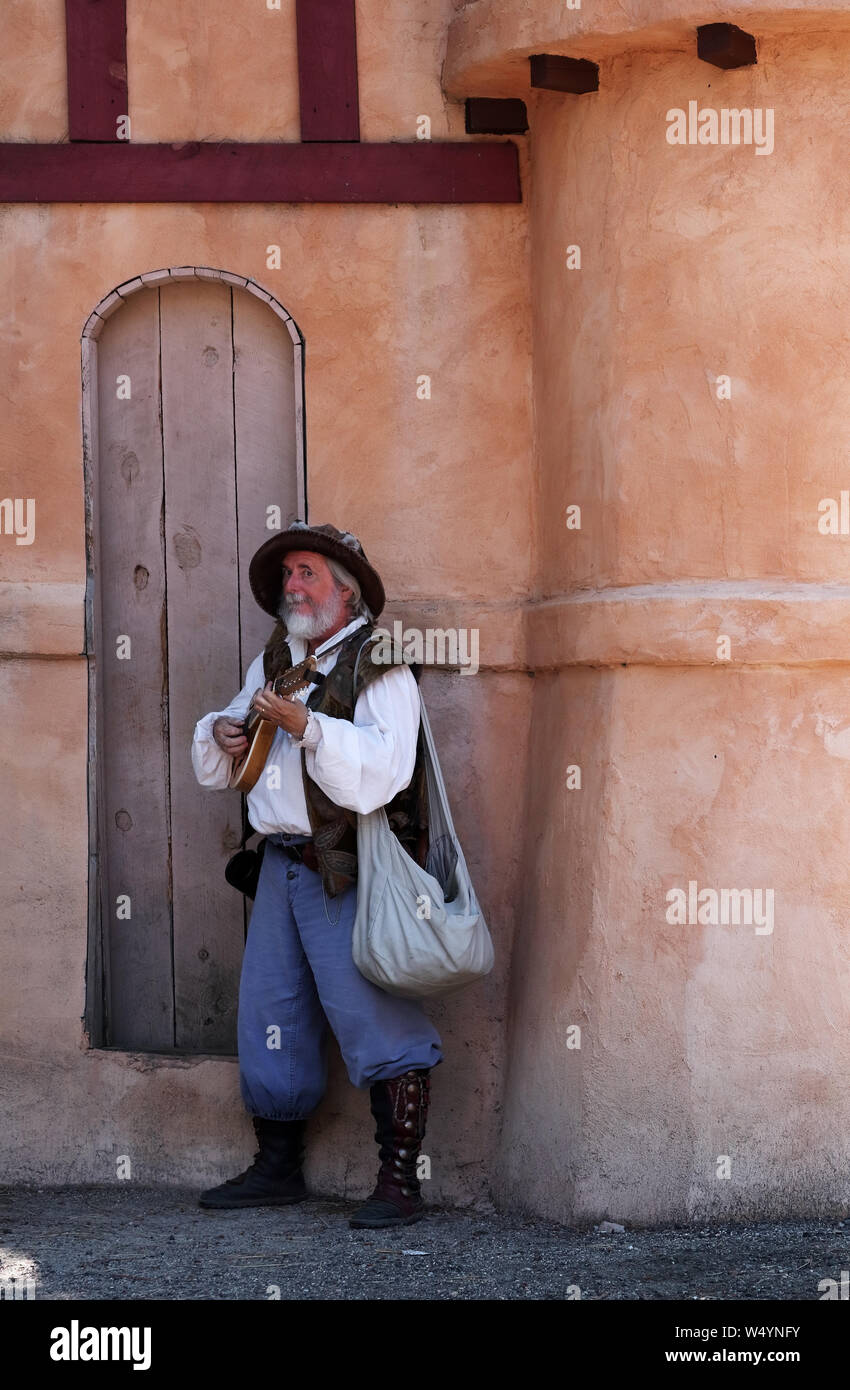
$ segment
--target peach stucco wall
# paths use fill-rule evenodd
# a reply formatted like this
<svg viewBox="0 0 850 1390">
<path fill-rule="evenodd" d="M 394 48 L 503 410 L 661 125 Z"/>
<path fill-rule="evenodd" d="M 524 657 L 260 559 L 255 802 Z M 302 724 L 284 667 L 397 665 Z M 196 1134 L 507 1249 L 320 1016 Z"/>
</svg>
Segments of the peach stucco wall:
<svg viewBox="0 0 850 1390">
<path fill-rule="evenodd" d="M 734 5 L 598 1 L 571 12 L 560 0 L 427 4 L 357 0 L 362 139 L 413 139 L 416 116 L 430 114 L 435 138 L 463 138 L 464 96 L 523 97 L 531 131 L 519 144 L 524 201 L 520 206 L 64 206 L 1 208 L 8 312 L 3 326 L 3 495 L 38 497 L 38 543 L 18 548 L 1 536 L 0 662 L 5 770 L 1 1048 L 14 1125 L 0 1132 L 5 1174 L 28 1181 L 111 1181 L 116 1153 L 131 1153 L 141 1180 L 202 1182 L 242 1162 L 250 1141 L 231 1060 L 149 1058 L 87 1049 L 81 1025 L 86 932 L 84 549 L 79 333 L 94 305 L 123 280 L 160 266 L 211 265 L 254 277 L 292 313 L 305 337 L 309 514 L 356 530 L 387 579 L 390 618 L 480 628 L 481 676 L 425 675 L 460 832 L 496 940 L 498 967 L 487 982 L 432 1009 L 446 1043 L 428 1136 L 433 1200 L 494 1199 L 561 1220 L 731 1218 L 846 1210 L 845 1168 L 850 1157 L 850 953 L 847 930 L 850 601 L 846 537 L 819 534 L 817 503 L 850 487 L 845 381 L 850 363 L 850 202 L 843 181 L 850 5 L 775 4 L 757 13 Z M 231 19 L 225 0 L 129 5 L 130 110 L 136 139 L 298 139 L 291 3 Z M 12 5 L 3 139 L 66 139 L 60 0 Z M 365 1097 L 350 1090 L 338 1065 L 314 1131 L 308 1176 L 319 1191 L 362 1191 L 375 1165 Z M 776 150 L 668 145 L 665 112 L 688 105 L 773 108 Z M 667 922 L 668 889 L 773 889 L 774 930 Z M 598 60 L 601 90 L 582 96 L 529 90 L 527 56 L 544 51 Z M 695 25 L 730 20 L 757 34 L 759 65 L 725 73 L 696 59 Z M 38 94 L 25 75 L 34 53 L 45 66 Z M 432 401 L 415 399 L 419 373 L 432 375 Z M 270 243 L 282 246 L 282 272 L 265 268 Z M 581 247 L 581 270 L 564 266 L 569 245 Z M 569 505 L 581 506 L 581 530 L 564 525 Z M 731 400 L 717 398 L 718 376 L 731 378 Z M 567 768 L 581 768 L 581 789 L 567 789 Z"/>
<path fill-rule="evenodd" d="M 483 985 L 430 1009 L 444 1040 L 447 1061 L 436 1073 L 428 1142 L 432 1200 L 473 1201 L 486 1197 L 498 1133 L 520 802 L 490 795 L 495 784 L 523 785 L 528 688 L 513 613 L 531 591 L 533 513 L 528 484 L 532 399 L 525 206 L 61 205 L 2 207 L 4 290 L 2 496 L 37 498 L 36 544 L 24 547 L 0 536 L 0 739 L 4 772 L 0 1050 L 10 1123 L 0 1126 L 3 1181 L 114 1181 L 116 1155 L 130 1154 L 136 1180 L 202 1183 L 242 1168 L 254 1140 L 240 1100 L 236 1060 L 148 1057 L 88 1048 L 83 1029 L 87 896 L 86 759 L 87 702 L 83 620 L 86 566 L 81 427 L 81 330 L 95 306 L 116 286 L 159 266 L 206 265 L 253 277 L 284 304 L 305 337 L 309 517 L 355 530 L 387 581 L 389 618 L 482 629 L 481 676 L 428 673 L 423 680 L 460 828 L 498 949 L 498 967 Z M 229 4 L 164 3 L 128 4 L 128 59 L 134 139 L 298 139 L 293 4 L 276 16 L 252 5 L 235 24 Z M 434 138 L 463 138 L 463 107 L 440 92 L 440 63 L 451 6 L 432 5 L 428 23 L 414 22 L 404 4 L 357 4 L 362 138 L 413 140 L 417 115 L 430 114 Z M 12 85 L 1 111 L 3 139 L 66 139 L 62 4 L 42 2 L 13 7 L 3 61 Z M 359 1194 L 367 1190 L 377 1162 L 367 1093 L 353 1091 L 337 1058 L 327 1099 L 312 1125 L 308 1177 L 316 1191 Z M 43 52 L 45 84 L 36 94 L 25 75 Z M 279 244 L 283 271 L 268 270 L 265 252 Z M 432 398 L 417 400 L 416 378 L 431 376 Z M 270 59 L 266 26 L 282 37 Z"/>
<path fill-rule="evenodd" d="M 531 163 L 529 190 L 539 531 L 537 599 L 526 608 L 527 657 L 535 679 L 524 880 L 528 894 L 514 952 L 499 1195 L 561 1219 L 659 1220 L 845 1210 L 850 1141 L 850 956 L 848 884 L 848 538 L 820 534 L 818 503 L 847 487 L 850 284 L 850 200 L 837 174 L 846 126 L 844 82 L 850 35 L 759 37 L 759 65 L 725 73 L 696 59 L 694 30 L 683 24 L 666 51 L 578 49 L 600 59 L 600 92 L 583 96 L 528 91 Z M 776 150 L 668 145 L 666 112 L 693 99 L 703 107 L 773 107 Z M 774 931 L 739 925 L 670 924 L 666 894 L 694 880 L 700 888 L 773 890 Z M 581 269 L 565 268 L 567 246 L 581 247 Z M 581 506 L 581 530 L 566 528 L 569 505 Z M 717 399 L 716 378 L 731 377 L 731 400 Z M 567 767 L 581 767 L 581 790 L 566 787 Z M 476 55 L 491 38 L 475 23 Z"/>
</svg>

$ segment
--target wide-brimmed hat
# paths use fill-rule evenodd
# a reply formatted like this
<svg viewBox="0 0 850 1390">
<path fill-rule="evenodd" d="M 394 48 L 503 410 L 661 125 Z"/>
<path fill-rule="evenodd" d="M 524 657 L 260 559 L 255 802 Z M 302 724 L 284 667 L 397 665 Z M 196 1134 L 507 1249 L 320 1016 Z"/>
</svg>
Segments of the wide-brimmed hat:
<svg viewBox="0 0 850 1390">
<path fill-rule="evenodd" d="M 310 525 L 296 518 L 286 530 L 273 536 L 261 546 L 252 558 L 249 569 L 249 580 L 256 602 L 271 616 L 277 617 L 283 585 L 281 566 L 284 557 L 289 551 L 300 550 L 317 552 L 342 564 L 360 583 L 362 596 L 376 618 L 385 605 L 385 592 L 380 576 L 368 561 L 360 541 L 349 532 L 342 532 L 330 524 Z"/>
</svg>

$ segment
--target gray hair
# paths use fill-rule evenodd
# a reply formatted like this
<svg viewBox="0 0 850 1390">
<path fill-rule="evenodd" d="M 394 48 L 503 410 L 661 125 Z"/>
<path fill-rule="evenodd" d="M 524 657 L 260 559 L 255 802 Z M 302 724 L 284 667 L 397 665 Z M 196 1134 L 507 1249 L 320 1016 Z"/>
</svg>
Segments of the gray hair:
<svg viewBox="0 0 850 1390">
<path fill-rule="evenodd" d="M 362 596 L 359 582 L 341 563 L 332 558 L 326 556 L 326 561 L 333 577 L 339 587 L 345 586 L 352 590 L 352 595 L 348 602 L 352 620 L 360 616 L 366 617 L 367 621 L 374 621 L 374 615 Z"/>
</svg>

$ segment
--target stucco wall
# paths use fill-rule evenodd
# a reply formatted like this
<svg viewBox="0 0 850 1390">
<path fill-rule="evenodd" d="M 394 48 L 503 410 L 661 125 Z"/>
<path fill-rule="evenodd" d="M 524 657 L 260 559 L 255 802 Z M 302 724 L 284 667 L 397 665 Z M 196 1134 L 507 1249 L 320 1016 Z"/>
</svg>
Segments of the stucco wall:
<svg viewBox="0 0 850 1390">
<path fill-rule="evenodd" d="M 6 849 L 0 907 L 4 935 L 0 1032 L 5 1098 L 13 1122 L 1 1128 L 3 1181 L 114 1181 L 116 1156 L 129 1154 L 138 1181 L 204 1183 L 242 1168 L 254 1139 L 240 1102 L 235 1060 L 155 1058 L 89 1049 L 82 1027 L 87 913 L 85 583 L 80 334 L 93 307 L 118 284 L 159 266 L 207 265 L 254 277 L 286 306 L 305 337 L 309 517 L 356 531 L 387 582 L 389 619 L 482 629 L 479 677 L 428 673 L 423 681 L 465 847 L 497 943 L 498 969 L 479 987 L 431 1009 L 445 1043 L 446 1063 L 435 1073 L 433 1114 L 425 1147 L 432 1161 L 431 1199 L 473 1201 L 487 1193 L 504 1068 L 504 1001 L 513 922 L 521 804 L 491 789 L 522 784 L 528 703 L 516 606 L 530 594 L 534 524 L 529 488 L 531 386 L 525 206 L 65 205 L 3 207 L 4 281 L 2 495 L 37 499 L 36 541 L 29 547 L 0 536 L 0 666 L 4 784 L 0 831 Z M 231 5 L 211 3 L 128 5 L 130 111 L 136 139 L 298 139 L 295 56 L 281 39 L 277 59 L 264 38 L 265 23 L 292 37 L 293 6 L 268 16 L 259 6 L 234 26 Z M 432 6 L 426 22 L 414 21 L 404 5 L 357 5 L 362 139 L 414 139 L 416 116 L 430 114 L 435 138 L 463 134 L 463 110 L 439 92 L 440 59 L 452 6 Z M 3 139 L 66 139 L 62 5 L 14 6 L 3 65 L 17 76 L 2 111 Z M 367 1094 L 351 1090 L 337 1057 L 326 1103 L 314 1122 L 307 1174 L 315 1190 L 356 1195 L 367 1189 L 377 1163 Z M 37 97 L 24 76 L 43 47 L 49 82 Z M 431 375 L 432 399 L 417 400 L 416 377 Z M 280 245 L 282 271 L 267 269 L 267 246 Z"/>
<path fill-rule="evenodd" d="M 850 1105 L 844 1079 L 850 1059 L 850 945 L 848 941 L 848 538 L 820 534 L 818 502 L 847 488 L 848 200 L 837 176 L 845 122 L 846 36 L 759 39 L 759 65 L 725 73 L 696 59 L 694 34 L 681 30 L 683 52 L 600 54 L 600 91 L 590 96 L 532 93 L 530 209 L 540 530 L 539 600 L 528 609 L 528 661 L 536 670 L 526 865 L 527 908 L 514 956 L 500 1194 L 558 1218 L 649 1221 L 845 1211 Z M 775 153 L 757 156 L 753 146 L 671 146 L 666 139 L 668 109 L 770 106 L 775 112 Z M 773 932 L 750 925 L 671 924 L 666 893 L 693 881 L 702 888 L 773 890 Z M 564 267 L 568 245 L 581 246 L 581 270 Z M 566 529 L 567 507 L 582 508 L 581 530 Z M 582 790 L 565 786 L 570 765 L 581 767 Z M 717 377 L 731 377 L 731 399 L 718 398 Z"/>
</svg>

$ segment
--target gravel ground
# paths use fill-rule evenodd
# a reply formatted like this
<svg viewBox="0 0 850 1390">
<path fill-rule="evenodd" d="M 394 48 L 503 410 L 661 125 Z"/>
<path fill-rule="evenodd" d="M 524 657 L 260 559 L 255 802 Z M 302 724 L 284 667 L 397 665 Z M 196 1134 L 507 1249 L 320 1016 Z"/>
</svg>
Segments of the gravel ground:
<svg viewBox="0 0 850 1390">
<path fill-rule="evenodd" d="M 268 1300 L 270 1286 L 278 1286 L 283 1300 L 561 1300 L 579 1295 L 586 1300 L 819 1300 L 818 1281 L 850 1269 L 850 1223 L 826 1222 L 642 1230 L 608 1234 L 487 1212 L 430 1208 L 429 1218 L 401 1230 L 352 1231 L 346 1220 L 357 1204 L 314 1198 L 292 1207 L 211 1213 L 196 1207 L 197 1192 L 170 1188 L 0 1188 L 0 1280 L 35 1278 L 36 1299 Z"/>
</svg>

